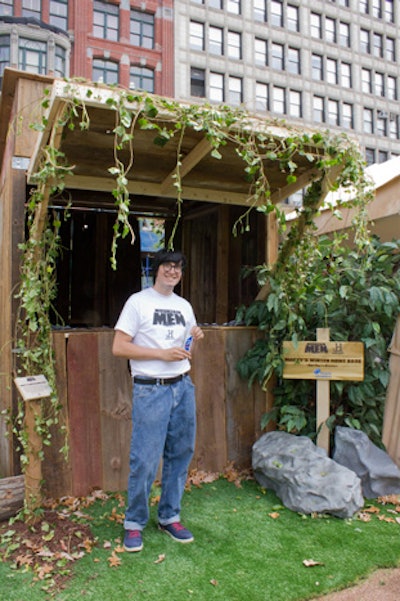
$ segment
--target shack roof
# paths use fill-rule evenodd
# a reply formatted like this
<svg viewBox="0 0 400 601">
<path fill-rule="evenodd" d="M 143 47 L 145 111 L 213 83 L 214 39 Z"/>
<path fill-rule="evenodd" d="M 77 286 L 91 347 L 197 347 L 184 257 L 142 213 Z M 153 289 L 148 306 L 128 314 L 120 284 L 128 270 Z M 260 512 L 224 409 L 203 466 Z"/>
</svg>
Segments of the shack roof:
<svg viewBox="0 0 400 601">
<path fill-rule="evenodd" d="M 216 159 L 212 154 L 212 146 L 204 130 L 196 128 L 186 128 L 182 142 L 175 135 L 162 147 L 154 142 L 155 130 L 136 128 L 134 138 L 134 165 L 127 175 L 129 192 L 145 204 L 152 197 L 151 203 L 155 209 L 172 210 L 176 202 L 176 190 L 174 183 L 177 155 L 181 153 L 182 196 L 186 200 L 248 206 L 251 202 L 250 185 L 244 169 L 244 163 L 234 142 L 228 140 L 225 146 L 218 147 L 222 158 Z M 67 158 L 69 164 L 74 166 L 73 175 L 65 178 L 65 186 L 71 189 L 110 192 L 115 188 L 115 179 L 110 175 L 109 168 L 115 164 L 113 131 L 116 125 L 116 113 L 114 101 L 118 101 L 122 90 L 88 82 L 72 82 L 6 69 L 4 74 L 0 112 L 0 154 L 2 149 L 11 115 L 12 104 L 18 79 L 26 79 L 44 83 L 48 89 L 47 127 L 38 136 L 34 154 L 29 157 L 28 182 L 32 182 L 32 176 L 38 168 L 43 150 L 49 142 L 50 133 L 56 122 L 60 107 L 76 99 L 84 100 L 91 126 L 83 132 L 78 125 L 74 129 L 60 126 L 58 138 L 59 149 Z M 287 180 L 288 172 L 280 166 L 278 161 L 264 158 L 264 165 L 268 178 L 272 202 L 276 205 L 298 190 L 304 188 L 319 175 L 314 163 L 310 161 L 304 153 L 295 153 L 292 158 L 296 168 L 296 181 L 288 184 Z M 301 135 L 307 131 L 279 121 L 265 120 L 258 116 L 248 115 L 246 122 L 247 130 L 266 131 L 271 138 L 278 141 L 296 135 Z M 168 127 L 175 116 L 167 109 L 158 115 L 159 125 Z M 313 148 L 310 142 L 310 152 L 321 153 L 321 148 Z M 315 131 L 309 129 L 310 138 Z"/>
</svg>

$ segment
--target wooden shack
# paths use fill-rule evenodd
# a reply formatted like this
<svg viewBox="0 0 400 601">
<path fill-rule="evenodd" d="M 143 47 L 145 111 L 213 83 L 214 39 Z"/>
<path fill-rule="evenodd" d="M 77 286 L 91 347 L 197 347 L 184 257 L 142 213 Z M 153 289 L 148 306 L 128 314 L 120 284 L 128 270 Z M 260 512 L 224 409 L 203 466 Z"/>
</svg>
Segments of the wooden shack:
<svg viewBox="0 0 400 601">
<path fill-rule="evenodd" d="M 57 369 L 57 387 L 62 409 L 62 419 L 68 430 L 70 453 L 67 462 L 59 453 L 57 431 L 46 454 L 44 469 L 47 493 L 52 496 L 86 494 L 93 486 L 115 491 L 126 487 L 130 430 L 131 384 L 126 362 L 111 355 L 113 326 L 127 296 L 141 287 L 142 256 L 139 244 L 123 240 L 118 248 L 118 270 L 112 271 L 109 260 L 110 244 L 115 213 L 112 191 L 115 184 L 107 169 L 112 165 L 115 113 L 108 102 L 117 91 L 87 83 L 75 83 L 74 92 L 86 96 L 91 126 L 87 131 L 59 127 L 57 144 L 74 167 L 73 174 L 65 179 L 65 194 L 60 198 L 50 198 L 48 210 L 72 213 L 60 230 L 64 251 L 58 263 L 58 294 L 55 309 L 63 325 L 55 325 L 53 337 Z M 260 418 L 271 402 L 265 392 L 240 380 L 235 369 L 236 362 L 261 334 L 256 329 L 232 326 L 237 307 L 252 300 L 258 294 L 255 279 L 242 279 L 242 267 L 274 262 L 278 245 L 276 224 L 273 216 L 254 211 L 249 213 L 249 226 L 242 235 L 232 236 L 232 227 L 249 207 L 249 186 L 234 146 L 226 145 L 218 162 L 211 155 L 211 146 L 203 131 L 194 129 L 186 131 L 182 146 L 183 205 L 177 238 L 189 261 L 189 268 L 183 280 L 181 293 L 190 300 L 206 334 L 204 344 L 194 357 L 193 376 L 197 389 L 198 411 L 198 435 L 193 467 L 220 472 L 230 461 L 241 467 L 250 465 L 251 446 L 260 434 Z M 0 290 L 2 326 L 0 330 L 0 408 L 14 415 L 17 392 L 13 384 L 15 373 L 15 326 L 18 319 L 18 303 L 14 293 L 18 289 L 21 257 L 19 247 L 25 236 L 25 208 L 32 185 L 32 178 L 61 106 L 70 100 L 70 88 L 65 81 L 6 69 L 4 74 L 0 110 L 1 197 L 0 212 Z M 135 133 L 135 168 L 129 178 L 129 191 L 134 200 L 130 217 L 132 228 L 140 240 L 139 218 L 150 216 L 164 221 L 166 232 L 170 231 L 175 220 L 176 202 L 173 180 L 178 141 L 170 139 L 167 150 L 153 143 L 154 132 L 143 129 Z M 306 157 L 297 156 L 296 182 L 287 183 L 287 175 L 271 163 L 269 174 L 272 201 L 277 203 L 315 179 L 315 169 Z M 6 419 L 3 414 L 0 418 L 0 476 L 17 475 L 20 470 L 17 451 Z M 29 124 L 40 122 L 45 113 L 48 127 L 38 133 Z M 288 134 L 279 123 L 274 129 L 278 138 Z M 42 102 L 46 90 L 46 103 Z"/>
</svg>

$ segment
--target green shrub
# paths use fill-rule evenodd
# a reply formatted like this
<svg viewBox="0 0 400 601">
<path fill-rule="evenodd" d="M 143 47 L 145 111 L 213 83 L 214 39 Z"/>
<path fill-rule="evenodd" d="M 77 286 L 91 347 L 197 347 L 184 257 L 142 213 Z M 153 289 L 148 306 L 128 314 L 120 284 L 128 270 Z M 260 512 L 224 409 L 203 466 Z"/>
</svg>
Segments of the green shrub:
<svg viewBox="0 0 400 601">
<path fill-rule="evenodd" d="M 332 238 L 308 236 L 301 242 L 286 262 L 285 269 L 270 270 L 259 267 L 260 281 L 268 281 L 269 295 L 265 301 L 257 301 L 248 307 L 239 309 L 237 317 L 248 325 L 256 325 L 266 334 L 246 354 L 237 365 L 240 375 L 251 382 L 258 380 L 264 387 L 274 375 L 274 408 L 263 417 L 262 427 L 272 420 L 276 422 L 277 428 L 293 433 L 316 437 L 315 398 L 315 381 L 283 379 L 282 344 L 284 340 L 315 340 L 316 328 L 330 327 L 330 339 L 337 341 L 360 341 L 364 343 L 365 355 L 365 376 L 362 382 L 331 381 L 331 415 L 327 424 L 331 431 L 337 425 L 345 425 L 364 431 L 376 444 L 380 444 L 386 391 L 389 380 L 389 346 L 400 307 L 400 240 L 386 244 L 373 237 L 359 248 L 353 248 L 344 234 Z"/>
</svg>

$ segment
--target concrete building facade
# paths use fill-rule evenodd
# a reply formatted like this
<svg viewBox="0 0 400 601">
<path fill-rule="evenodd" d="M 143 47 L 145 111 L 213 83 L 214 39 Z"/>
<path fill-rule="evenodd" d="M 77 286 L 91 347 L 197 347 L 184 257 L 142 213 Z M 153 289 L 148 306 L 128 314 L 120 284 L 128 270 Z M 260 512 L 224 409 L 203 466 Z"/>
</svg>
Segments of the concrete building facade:
<svg viewBox="0 0 400 601">
<path fill-rule="evenodd" d="M 381 162 L 400 154 L 399 118 L 399 65 L 400 41 L 398 34 L 400 23 L 400 3 L 388 0 L 176 0 L 175 5 L 175 96 L 180 99 L 204 97 L 213 102 L 224 102 L 230 105 L 243 105 L 251 111 L 309 125 L 345 131 L 356 136 L 364 151 L 368 163 Z"/>
</svg>

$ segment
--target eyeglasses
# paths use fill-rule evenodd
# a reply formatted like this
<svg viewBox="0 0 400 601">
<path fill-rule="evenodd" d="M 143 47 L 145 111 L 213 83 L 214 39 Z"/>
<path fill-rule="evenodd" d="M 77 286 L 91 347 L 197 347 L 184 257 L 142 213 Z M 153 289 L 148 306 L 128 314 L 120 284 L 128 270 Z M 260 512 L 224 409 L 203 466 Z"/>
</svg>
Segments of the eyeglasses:
<svg viewBox="0 0 400 601">
<path fill-rule="evenodd" d="M 164 269 L 165 272 L 169 272 L 173 270 L 174 270 L 179 273 L 182 272 L 182 266 L 180 263 L 176 263 L 170 262 L 172 263 L 162 263 L 162 265 Z"/>
</svg>

